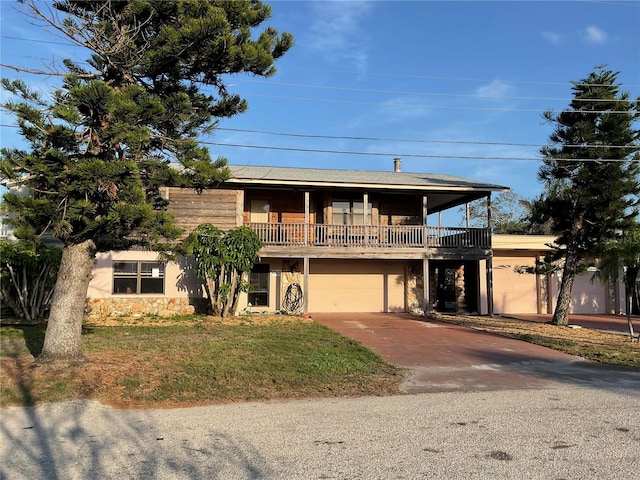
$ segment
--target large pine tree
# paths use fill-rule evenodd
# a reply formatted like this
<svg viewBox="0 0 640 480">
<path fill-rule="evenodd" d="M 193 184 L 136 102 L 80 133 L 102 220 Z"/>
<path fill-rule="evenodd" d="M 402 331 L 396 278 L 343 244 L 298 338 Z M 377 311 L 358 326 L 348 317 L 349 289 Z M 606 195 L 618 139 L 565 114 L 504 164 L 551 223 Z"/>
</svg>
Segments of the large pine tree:
<svg viewBox="0 0 640 480">
<path fill-rule="evenodd" d="M 573 98 L 569 108 L 557 114 L 545 111 L 544 117 L 556 126 L 549 138 L 550 145 L 542 147 L 543 163 L 539 170 L 539 178 L 544 184 L 544 192 L 533 204 L 533 220 L 540 224 L 548 222 L 552 225 L 552 233 L 558 236 L 556 260 L 563 259 L 562 276 L 552 324 L 567 325 L 574 280 L 582 268 L 581 261 L 599 245 L 618 236 L 633 224 L 637 211 L 640 188 L 638 175 L 640 158 L 639 131 L 634 129 L 634 122 L 638 117 L 638 102 L 631 102 L 627 93 L 620 92 L 617 82 L 618 73 L 599 67 L 586 78 L 573 83 Z"/>
<path fill-rule="evenodd" d="M 53 93 L 51 101 L 43 101 L 22 82 L 3 80 L 3 86 L 22 99 L 3 105 L 16 116 L 21 133 L 30 145 L 30 150 L 2 149 L 0 166 L 3 177 L 17 186 L 26 186 L 28 196 L 4 195 L 18 236 L 33 237 L 47 232 L 60 239 L 64 247 L 40 362 L 83 360 L 80 338 L 86 296 L 96 252 L 128 248 L 134 245 L 153 247 L 179 236 L 159 191 L 161 185 L 178 185 L 200 190 L 213 187 L 229 176 L 224 158 L 212 160 L 207 150 L 198 145 L 198 136 L 214 129 L 218 119 L 245 112 L 248 103 L 226 89 L 226 75 L 244 72 L 265 77 L 275 74 L 274 62 L 292 46 L 292 36 L 268 27 L 255 36 L 252 31 L 270 17 L 270 7 L 256 0 L 176 0 L 82 1 L 66 0 L 53 3 L 53 10 L 40 10 L 47 5 L 34 1 L 26 2 L 26 13 L 88 50 L 90 57 L 81 65 L 66 59 L 63 86 Z M 169 168 L 170 162 L 180 163 L 182 169 Z"/>
</svg>

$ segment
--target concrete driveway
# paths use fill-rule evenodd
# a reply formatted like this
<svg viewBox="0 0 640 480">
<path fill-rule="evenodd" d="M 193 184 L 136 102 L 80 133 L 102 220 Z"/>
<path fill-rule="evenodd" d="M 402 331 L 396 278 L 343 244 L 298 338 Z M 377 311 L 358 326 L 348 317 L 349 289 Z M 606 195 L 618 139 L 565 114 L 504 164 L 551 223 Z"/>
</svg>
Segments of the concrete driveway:
<svg viewBox="0 0 640 480">
<path fill-rule="evenodd" d="M 640 372 L 609 368 L 584 359 L 525 342 L 449 324 L 428 318 L 406 314 L 332 313 L 314 313 L 311 318 L 348 337 L 357 340 L 391 363 L 406 369 L 406 374 L 402 389 L 407 393 L 508 390 L 557 387 L 563 384 L 592 386 L 606 388 L 631 388 L 640 390 Z"/>
</svg>

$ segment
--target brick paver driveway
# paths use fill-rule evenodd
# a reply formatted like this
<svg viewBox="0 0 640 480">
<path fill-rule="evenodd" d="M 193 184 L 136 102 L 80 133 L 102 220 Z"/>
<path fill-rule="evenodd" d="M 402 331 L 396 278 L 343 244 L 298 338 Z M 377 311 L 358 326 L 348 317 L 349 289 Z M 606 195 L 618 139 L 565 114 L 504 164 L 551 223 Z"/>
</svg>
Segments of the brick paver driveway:
<svg viewBox="0 0 640 480">
<path fill-rule="evenodd" d="M 640 372 L 627 371 L 604 367 L 577 357 L 525 342 L 441 322 L 432 319 L 405 314 L 331 313 L 313 313 L 312 318 L 346 336 L 361 342 L 392 364 L 406 368 L 406 377 L 402 389 L 408 393 L 526 389 L 564 384 L 581 384 L 608 388 L 636 386 L 640 391 Z"/>
</svg>

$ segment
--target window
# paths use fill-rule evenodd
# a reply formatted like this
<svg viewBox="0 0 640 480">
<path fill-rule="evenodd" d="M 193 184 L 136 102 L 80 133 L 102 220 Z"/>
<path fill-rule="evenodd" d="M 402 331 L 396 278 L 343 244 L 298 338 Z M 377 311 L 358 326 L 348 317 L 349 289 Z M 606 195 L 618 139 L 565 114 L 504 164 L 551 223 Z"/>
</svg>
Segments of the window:
<svg viewBox="0 0 640 480">
<path fill-rule="evenodd" d="M 265 307 L 269 305 L 269 264 L 255 264 L 250 274 L 249 282 L 254 289 L 248 294 L 248 301 L 251 306 L 263 306 Z"/>
<path fill-rule="evenodd" d="M 367 208 L 367 222 L 364 221 L 364 203 L 361 201 L 352 201 L 346 200 L 344 201 L 336 201 L 332 202 L 332 209 L 333 213 L 332 220 L 332 225 L 358 225 L 369 224 L 368 220 L 372 210 L 372 203 L 368 203 Z"/>
<path fill-rule="evenodd" d="M 133 261 L 118 261 L 113 263 L 113 294 L 164 294 L 164 264 L 159 262 Z"/>
</svg>

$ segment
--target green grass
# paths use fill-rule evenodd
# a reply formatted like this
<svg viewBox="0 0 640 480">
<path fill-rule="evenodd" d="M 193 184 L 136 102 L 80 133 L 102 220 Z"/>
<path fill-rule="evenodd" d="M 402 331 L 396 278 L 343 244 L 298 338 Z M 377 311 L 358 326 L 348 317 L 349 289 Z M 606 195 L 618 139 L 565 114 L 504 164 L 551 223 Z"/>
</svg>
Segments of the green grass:
<svg viewBox="0 0 640 480">
<path fill-rule="evenodd" d="M 343 396 L 397 393 L 401 375 L 398 370 L 358 343 L 346 338 L 319 324 L 310 322 L 226 325 L 208 325 L 195 318 L 191 324 L 163 327 L 95 327 L 86 329 L 83 338 L 83 349 L 90 363 L 85 369 L 53 372 L 23 366 L 38 354 L 42 344 L 42 327 L 4 327 L 0 328 L 1 360 L 14 378 L 7 378 L 4 372 L 0 401 L 2 405 L 21 403 L 30 404 L 73 398 L 87 397 L 118 405 L 183 405 L 248 400 L 318 396 Z"/>
</svg>

